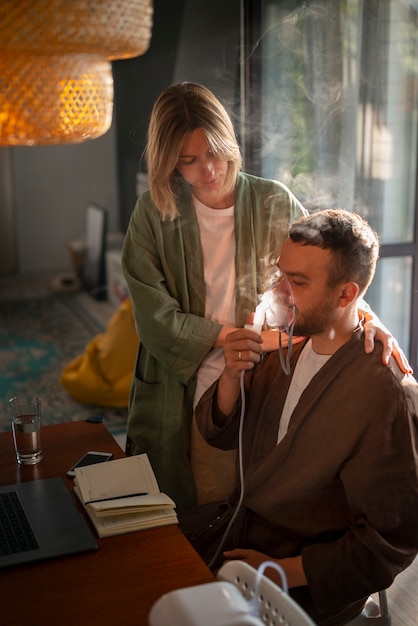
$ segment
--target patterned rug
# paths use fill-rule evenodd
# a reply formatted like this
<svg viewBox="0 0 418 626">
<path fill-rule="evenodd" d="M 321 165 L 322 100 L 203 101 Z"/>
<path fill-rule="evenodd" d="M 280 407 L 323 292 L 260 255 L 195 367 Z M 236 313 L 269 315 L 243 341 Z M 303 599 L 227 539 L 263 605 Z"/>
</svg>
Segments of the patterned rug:
<svg viewBox="0 0 418 626">
<path fill-rule="evenodd" d="M 88 342 L 96 335 L 104 330 L 102 325 L 70 295 L 52 295 L 37 299 L 0 302 L 0 431 L 5 431 L 10 428 L 7 410 L 7 400 L 12 393 L 23 392 L 40 395 L 42 402 L 42 421 L 43 425 L 71 421 L 83 420 L 93 415 L 103 416 L 105 424 L 112 434 L 123 433 L 126 429 L 126 409 L 117 409 L 81 404 L 74 400 L 61 385 L 59 379 L 62 369 L 73 359 L 83 353 Z"/>
</svg>

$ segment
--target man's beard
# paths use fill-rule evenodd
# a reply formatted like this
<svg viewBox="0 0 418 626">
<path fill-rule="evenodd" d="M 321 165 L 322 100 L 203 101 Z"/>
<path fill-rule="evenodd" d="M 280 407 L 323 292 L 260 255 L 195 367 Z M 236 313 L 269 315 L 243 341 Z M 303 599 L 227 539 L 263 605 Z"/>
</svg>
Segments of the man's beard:
<svg viewBox="0 0 418 626">
<path fill-rule="evenodd" d="M 301 314 L 299 309 L 296 318 L 294 328 L 294 335 L 306 337 L 322 333 L 329 327 L 332 325 L 334 319 L 335 303 L 329 298 L 319 306 L 312 307 L 311 309 Z"/>
</svg>

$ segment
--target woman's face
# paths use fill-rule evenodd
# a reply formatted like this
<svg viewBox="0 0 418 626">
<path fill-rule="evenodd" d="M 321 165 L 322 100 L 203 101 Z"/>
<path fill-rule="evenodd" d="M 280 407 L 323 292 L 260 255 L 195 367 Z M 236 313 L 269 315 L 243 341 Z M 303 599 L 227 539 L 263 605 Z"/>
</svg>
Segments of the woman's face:
<svg viewBox="0 0 418 626">
<path fill-rule="evenodd" d="M 199 128 L 187 134 L 180 155 L 176 168 L 180 174 L 191 187 L 193 193 L 202 203 L 211 208 L 227 208 L 233 204 L 230 194 L 226 195 L 224 189 L 225 181 L 228 170 L 228 162 L 214 157 L 209 148 L 208 142 L 202 129 Z"/>
</svg>

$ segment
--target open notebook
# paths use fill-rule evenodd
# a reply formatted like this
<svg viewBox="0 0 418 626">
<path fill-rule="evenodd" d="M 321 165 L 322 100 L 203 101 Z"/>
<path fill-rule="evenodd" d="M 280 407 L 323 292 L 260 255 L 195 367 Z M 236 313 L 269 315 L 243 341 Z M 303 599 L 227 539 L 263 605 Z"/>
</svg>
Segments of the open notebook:
<svg viewBox="0 0 418 626">
<path fill-rule="evenodd" d="M 75 491 L 95 527 L 97 532 L 100 537 L 125 533 L 148 528 L 178 523 L 174 500 L 160 491 L 155 475 L 149 461 L 147 454 L 141 454 L 107 462 L 75 469 L 75 476 L 74 485 Z"/>
</svg>

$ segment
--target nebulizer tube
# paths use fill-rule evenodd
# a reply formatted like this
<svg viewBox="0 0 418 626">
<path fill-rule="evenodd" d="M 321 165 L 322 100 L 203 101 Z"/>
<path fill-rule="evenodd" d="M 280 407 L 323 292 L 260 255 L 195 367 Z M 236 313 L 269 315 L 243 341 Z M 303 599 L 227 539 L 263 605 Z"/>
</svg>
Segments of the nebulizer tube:
<svg viewBox="0 0 418 626">
<path fill-rule="evenodd" d="M 290 359 L 292 348 L 293 329 L 296 315 L 296 309 L 293 298 L 292 288 L 286 276 L 279 271 L 275 275 L 275 279 L 270 289 L 263 294 L 254 314 L 253 323 L 244 326 L 260 333 L 265 321 L 269 327 L 278 329 L 279 341 L 279 355 L 282 368 L 286 374 L 290 374 Z M 241 407 L 238 440 L 238 453 L 240 488 L 240 495 L 233 514 L 221 539 L 216 551 L 208 565 L 211 569 L 216 562 L 223 547 L 226 539 L 242 505 L 244 494 L 244 480 L 242 446 L 242 437 L 246 405 L 245 398 L 244 378 L 245 370 L 243 369 L 240 374 Z M 281 333 L 285 331 L 288 336 L 288 348 L 286 361 L 284 357 Z"/>
<path fill-rule="evenodd" d="M 217 548 L 208 565 L 210 569 L 214 566 L 224 545 L 226 539 L 232 526 L 236 519 L 242 504 L 244 496 L 244 476 L 243 467 L 242 444 L 242 436 L 245 411 L 245 401 L 244 378 L 245 370 L 242 370 L 240 376 L 240 389 L 242 402 L 241 405 L 240 419 L 238 441 L 238 456 L 239 468 L 240 490 L 239 499 L 235 507 L 235 509 L 223 534 Z"/>
</svg>

